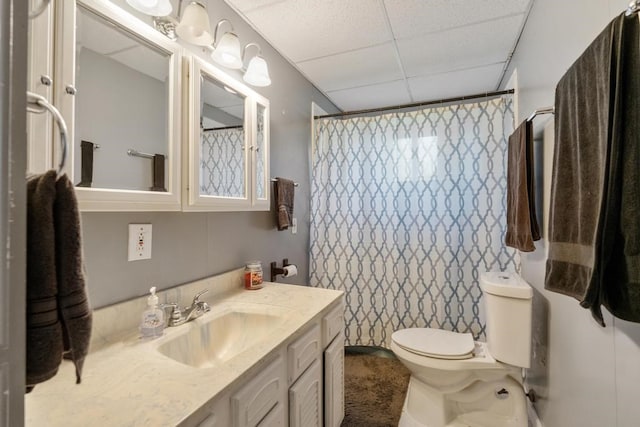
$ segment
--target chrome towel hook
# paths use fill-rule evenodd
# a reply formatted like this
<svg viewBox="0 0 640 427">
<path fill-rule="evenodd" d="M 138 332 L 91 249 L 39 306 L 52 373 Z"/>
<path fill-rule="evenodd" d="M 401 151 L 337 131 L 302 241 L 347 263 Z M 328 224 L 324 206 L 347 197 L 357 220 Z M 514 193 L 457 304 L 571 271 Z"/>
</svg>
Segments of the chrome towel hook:
<svg viewBox="0 0 640 427">
<path fill-rule="evenodd" d="M 67 126 L 63 118 L 58 109 L 48 102 L 43 96 L 27 91 L 27 111 L 40 114 L 46 111 L 50 112 L 54 118 L 58 126 L 60 134 L 60 159 L 57 171 L 59 177 L 62 173 L 65 165 L 68 147 L 68 133 Z"/>
</svg>

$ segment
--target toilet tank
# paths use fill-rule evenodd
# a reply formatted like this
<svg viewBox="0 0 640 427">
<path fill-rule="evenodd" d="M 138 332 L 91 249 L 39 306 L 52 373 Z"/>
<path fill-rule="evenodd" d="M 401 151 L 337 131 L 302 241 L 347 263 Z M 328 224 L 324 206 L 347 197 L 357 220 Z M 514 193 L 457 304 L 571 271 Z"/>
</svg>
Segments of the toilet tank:
<svg viewBox="0 0 640 427">
<path fill-rule="evenodd" d="M 486 334 L 488 350 L 496 360 L 512 365 L 525 368 L 530 368 L 532 316 L 532 303 L 533 291 L 530 285 L 515 273 L 499 272 L 487 272 L 480 275 L 480 285 L 483 292 L 486 314 Z"/>
</svg>

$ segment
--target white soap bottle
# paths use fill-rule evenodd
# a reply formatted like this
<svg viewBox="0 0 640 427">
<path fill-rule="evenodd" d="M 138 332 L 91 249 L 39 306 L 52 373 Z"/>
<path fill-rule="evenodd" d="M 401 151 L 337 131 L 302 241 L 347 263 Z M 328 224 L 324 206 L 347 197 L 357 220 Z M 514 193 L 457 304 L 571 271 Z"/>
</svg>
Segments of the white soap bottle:
<svg viewBox="0 0 640 427">
<path fill-rule="evenodd" d="M 164 320 L 164 311 L 158 307 L 158 298 L 156 295 L 156 287 L 151 287 L 150 290 L 151 295 L 148 297 L 147 302 L 148 307 L 142 314 L 140 329 L 141 336 L 144 338 L 161 336 L 165 325 Z"/>
</svg>

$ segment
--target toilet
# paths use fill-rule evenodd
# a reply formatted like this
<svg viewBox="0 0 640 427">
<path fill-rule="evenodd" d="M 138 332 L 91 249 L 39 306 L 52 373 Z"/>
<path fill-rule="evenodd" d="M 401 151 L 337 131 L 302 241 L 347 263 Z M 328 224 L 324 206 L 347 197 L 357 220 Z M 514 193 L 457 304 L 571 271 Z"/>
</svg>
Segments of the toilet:
<svg viewBox="0 0 640 427">
<path fill-rule="evenodd" d="M 522 368 L 530 367 L 531 338 L 532 287 L 516 274 L 501 272 L 487 272 L 480 275 L 480 285 L 483 292 L 486 316 L 486 343 L 474 341 L 472 335 L 430 328 L 412 328 L 395 331 L 392 335 L 391 348 L 398 358 L 411 371 L 411 376 L 399 427 L 526 427 L 528 423 L 526 399 L 522 382 Z"/>
</svg>

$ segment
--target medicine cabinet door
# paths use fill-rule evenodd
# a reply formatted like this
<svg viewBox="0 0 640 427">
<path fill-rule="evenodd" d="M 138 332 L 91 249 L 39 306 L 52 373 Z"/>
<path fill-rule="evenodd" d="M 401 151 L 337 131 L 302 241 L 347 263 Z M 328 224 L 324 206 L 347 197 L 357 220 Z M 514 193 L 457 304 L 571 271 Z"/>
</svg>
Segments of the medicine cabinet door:
<svg viewBox="0 0 640 427">
<path fill-rule="evenodd" d="M 250 89 L 236 81 L 210 64 L 192 56 L 185 64 L 189 78 L 189 89 L 187 95 L 189 110 L 186 121 L 188 145 L 188 152 L 184 155 L 188 160 L 185 170 L 189 171 L 187 179 L 188 185 L 184 192 L 183 201 L 183 210 L 219 211 L 237 211 L 250 209 L 251 203 L 251 184 L 249 148 L 253 133 L 252 129 Z"/>
<path fill-rule="evenodd" d="M 62 1 L 56 24 L 60 42 L 56 49 L 56 71 L 60 81 L 56 83 L 56 98 L 68 125 L 71 144 L 67 170 L 76 186 L 80 209 L 86 211 L 154 211 L 181 210 L 180 161 L 181 47 L 133 16 L 111 3 L 97 0 Z"/>
</svg>

